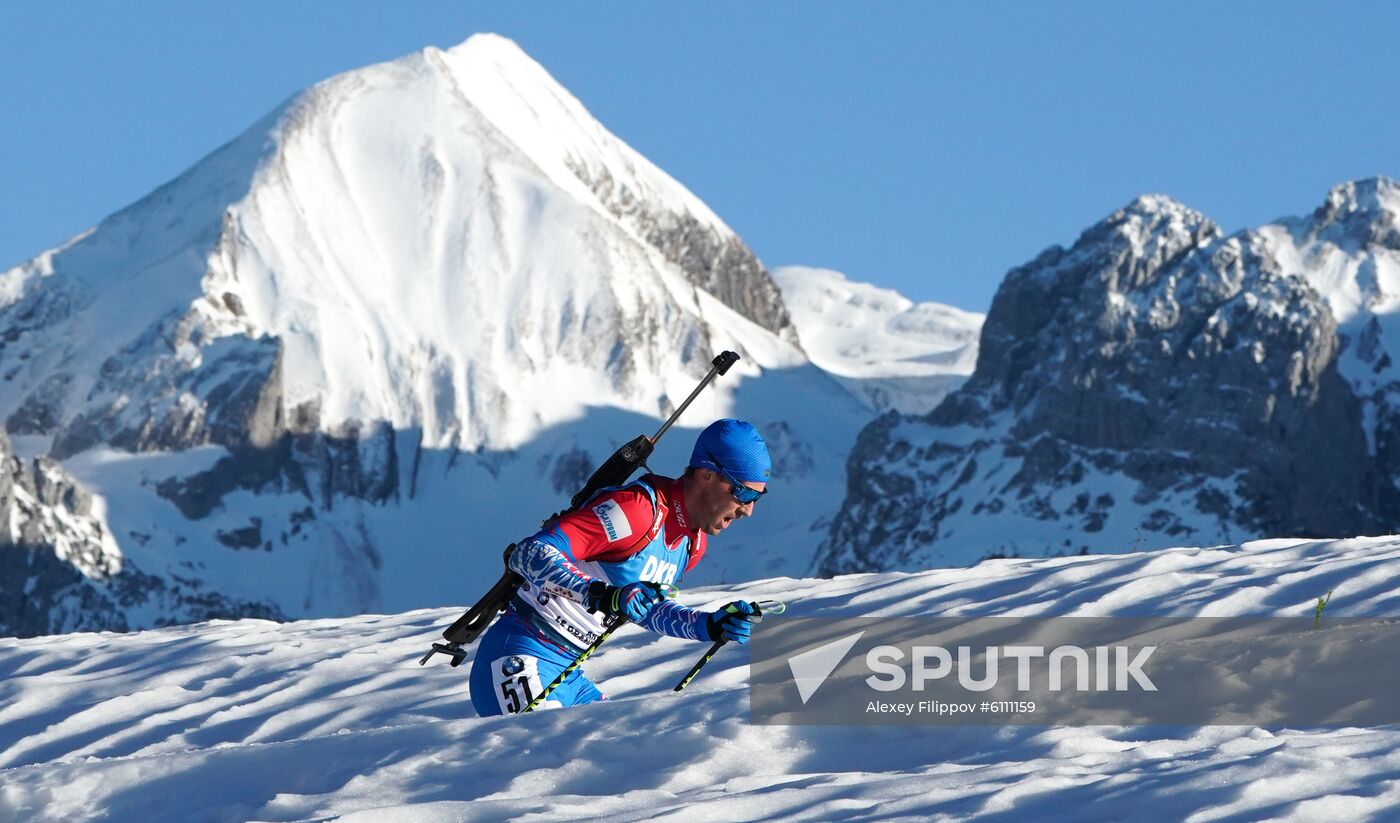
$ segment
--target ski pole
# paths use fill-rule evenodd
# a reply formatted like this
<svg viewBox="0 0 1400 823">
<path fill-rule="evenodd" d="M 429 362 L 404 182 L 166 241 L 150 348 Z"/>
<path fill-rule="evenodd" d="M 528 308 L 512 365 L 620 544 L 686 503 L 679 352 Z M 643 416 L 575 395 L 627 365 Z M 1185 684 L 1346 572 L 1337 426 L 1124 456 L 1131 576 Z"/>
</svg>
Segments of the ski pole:
<svg viewBox="0 0 1400 823">
<path fill-rule="evenodd" d="M 729 641 L 725 638 L 721 638 L 713 643 L 713 644 L 704 656 L 697 661 L 683 678 L 673 689 L 674 692 L 681 692 L 688 684 L 720 649 L 724 645 Z"/>
<path fill-rule="evenodd" d="M 625 615 L 616 615 L 605 624 L 605 631 L 568 666 L 559 673 L 551 683 L 547 685 L 543 691 L 527 704 L 521 713 L 530 712 L 546 699 L 548 695 L 573 673 L 613 632 L 627 621 Z"/>
<path fill-rule="evenodd" d="M 575 671 L 591 654 L 595 652 L 614 631 L 628 621 L 625 615 L 618 614 L 605 622 L 605 629 L 594 642 L 583 651 L 572 663 L 559 673 L 551 683 L 523 709 L 522 713 L 531 711 L 543 702 L 545 698 Z M 679 593 L 677 587 L 667 584 L 656 584 L 664 596 L 674 597 Z"/>
<path fill-rule="evenodd" d="M 673 413 L 650 439 L 654 445 L 675 422 L 692 402 L 716 376 L 726 374 L 729 368 L 741 358 L 738 354 L 731 351 L 724 351 L 713 359 L 711 370 L 701 382 Z"/>
<path fill-rule="evenodd" d="M 692 667 L 679 683 L 673 689 L 674 693 L 682 691 L 688 684 L 728 641 L 726 638 L 720 637 L 710 648 Z M 751 602 L 756 611 L 750 622 L 756 623 L 760 622 L 765 612 L 769 614 L 782 614 L 786 607 L 783 602 L 772 600 Z"/>
</svg>

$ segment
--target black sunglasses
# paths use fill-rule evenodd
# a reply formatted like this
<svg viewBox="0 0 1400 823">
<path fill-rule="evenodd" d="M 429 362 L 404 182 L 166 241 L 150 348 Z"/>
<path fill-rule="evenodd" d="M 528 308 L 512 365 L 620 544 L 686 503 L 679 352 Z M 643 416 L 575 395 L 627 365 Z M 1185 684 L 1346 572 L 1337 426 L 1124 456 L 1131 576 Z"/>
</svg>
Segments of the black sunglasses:
<svg viewBox="0 0 1400 823">
<path fill-rule="evenodd" d="M 742 505 L 753 503 L 766 494 L 766 490 L 761 491 L 749 487 L 732 476 L 714 456 L 712 452 L 707 452 L 711 461 L 731 484 L 730 492 L 734 499 Z"/>
</svg>

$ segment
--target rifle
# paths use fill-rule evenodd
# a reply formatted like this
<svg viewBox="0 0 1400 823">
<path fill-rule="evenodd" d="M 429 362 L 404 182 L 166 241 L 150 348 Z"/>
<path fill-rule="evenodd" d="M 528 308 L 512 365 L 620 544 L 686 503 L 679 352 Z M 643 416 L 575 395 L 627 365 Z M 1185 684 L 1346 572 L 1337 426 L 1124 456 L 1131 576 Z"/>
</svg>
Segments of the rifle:
<svg viewBox="0 0 1400 823">
<path fill-rule="evenodd" d="M 736 352 L 724 351 L 712 360 L 712 369 L 653 436 L 641 435 L 621 447 L 592 473 L 585 485 L 571 498 L 569 508 L 543 521 L 546 523 L 578 508 L 603 488 L 622 485 L 639 468 L 643 466 L 660 439 L 693 401 L 717 376 L 724 375 L 740 358 Z M 445 643 L 435 642 L 419 662 L 423 666 L 436 654 L 448 655 L 453 667 L 459 666 L 467 656 L 466 647 L 484 632 L 499 613 L 505 609 L 523 581 L 522 577 L 509 568 L 508 560 L 516 545 L 512 542 L 503 552 L 504 573 L 480 600 L 442 633 Z"/>
</svg>

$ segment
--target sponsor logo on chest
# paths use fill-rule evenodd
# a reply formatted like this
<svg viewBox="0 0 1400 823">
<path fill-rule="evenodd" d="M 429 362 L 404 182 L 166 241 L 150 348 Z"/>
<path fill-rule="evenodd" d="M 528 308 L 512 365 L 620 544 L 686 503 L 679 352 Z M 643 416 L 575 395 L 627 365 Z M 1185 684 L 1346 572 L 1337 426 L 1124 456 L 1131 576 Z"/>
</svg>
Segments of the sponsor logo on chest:
<svg viewBox="0 0 1400 823">
<path fill-rule="evenodd" d="M 674 584 L 678 571 L 678 564 L 666 562 L 653 555 L 647 557 L 639 580 L 667 584 Z"/>
<path fill-rule="evenodd" d="M 614 501 L 608 500 L 592 508 L 603 528 L 609 542 L 615 542 L 628 537 L 632 535 L 629 521 L 619 505 Z"/>
</svg>

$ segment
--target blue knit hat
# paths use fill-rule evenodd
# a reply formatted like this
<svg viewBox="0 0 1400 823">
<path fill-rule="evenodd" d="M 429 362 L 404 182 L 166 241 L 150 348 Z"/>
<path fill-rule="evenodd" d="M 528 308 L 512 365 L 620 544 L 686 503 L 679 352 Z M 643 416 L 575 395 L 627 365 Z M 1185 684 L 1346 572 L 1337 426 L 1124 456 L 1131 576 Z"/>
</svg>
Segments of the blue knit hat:
<svg viewBox="0 0 1400 823">
<path fill-rule="evenodd" d="M 697 438 L 689 465 L 719 471 L 727 471 L 734 479 L 745 482 L 768 482 L 772 464 L 765 441 L 752 424 L 734 419 L 720 419 L 708 426 Z"/>
</svg>

